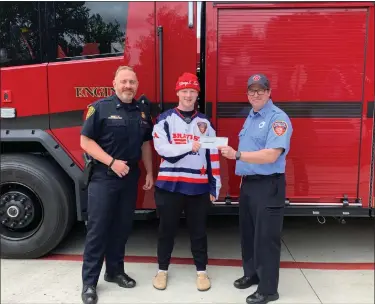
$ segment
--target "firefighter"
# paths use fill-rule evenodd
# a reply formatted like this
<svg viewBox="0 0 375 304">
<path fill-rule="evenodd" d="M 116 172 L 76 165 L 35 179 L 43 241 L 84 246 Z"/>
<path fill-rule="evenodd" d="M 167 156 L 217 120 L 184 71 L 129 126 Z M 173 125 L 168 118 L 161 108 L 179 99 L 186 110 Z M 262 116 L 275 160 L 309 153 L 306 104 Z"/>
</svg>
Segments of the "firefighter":
<svg viewBox="0 0 375 304">
<path fill-rule="evenodd" d="M 193 74 L 185 73 L 177 79 L 176 90 L 179 101 L 178 106 L 163 113 L 159 116 L 153 130 L 154 144 L 155 149 L 162 159 L 155 187 L 155 200 L 158 213 L 160 217 L 158 241 L 157 246 L 158 270 L 153 279 L 153 286 L 159 290 L 163 290 L 167 287 L 168 271 L 175 238 L 182 210 L 185 214 L 191 241 L 191 249 L 197 271 L 196 284 L 198 291 L 205 291 L 210 289 L 211 285 L 206 268 L 208 261 L 207 246 L 206 221 L 211 203 L 218 198 L 221 185 L 219 169 L 219 155 L 217 149 L 202 149 L 199 140 L 201 136 L 215 136 L 215 130 L 206 116 L 198 112 L 194 108 L 200 89 L 198 78 Z"/>
<path fill-rule="evenodd" d="M 262 304 L 277 300 L 279 296 L 278 291 L 281 238 L 283 222 L 286 189 L 285 173 L 286 157 L 290 148 L 290 142 L 293 129 L 290 119 L 286 113 L 273 104 L 269 80 L 262 74 L 257 74 L 250 77 L 247 84 L 247 96 L 252 108 L 239 134 L 239 141 L 238 152 L 229 146 L 219 147 L 221 154 L 228 159 L 236 160 L 235 174 L 241 176 L 241 184 L 239 204 L 239 221 L 241 237 L 241 246 L 244 276 L 234 281 L 234 286 L 239 289 L 248 288 L 253 285 L 258 285 L 257 290 L 246 298 L 246 303 Z"/>
<path fill-rule="evenodd" d="M 88 212 L 87 233 L 83 258 L 82 277 L 83 282 L 82 299 L 84 303 L 96 303 L 98 299 L 96 288 L 105 257 L 106 271 L 104 277 L 105 281 L 116 283 L 121 287 L 132 288 L 137 282 L 125 273 L 124 264 L 125 246 L 132 227 L 133 217 L 136 205 L 138 185 L 140 174 L 138 163 L 142 157 L 146 171 L 146 179 L 143 189 L 148 191 L 153 186 L 152 163 L 152 152 L 150 142 L 152 138 L 152 122 L 148 105 L 138 102 L 134 99 L 138 86 L 137 76 L 131 67 L 121 66 L 116 71 L 113 83 L 115 94 L 97 101 L 89 106 L 85 121 L 81 133 L 81 146 L 95 161 L 91 178 L 88 187 Z"/>
</svg>

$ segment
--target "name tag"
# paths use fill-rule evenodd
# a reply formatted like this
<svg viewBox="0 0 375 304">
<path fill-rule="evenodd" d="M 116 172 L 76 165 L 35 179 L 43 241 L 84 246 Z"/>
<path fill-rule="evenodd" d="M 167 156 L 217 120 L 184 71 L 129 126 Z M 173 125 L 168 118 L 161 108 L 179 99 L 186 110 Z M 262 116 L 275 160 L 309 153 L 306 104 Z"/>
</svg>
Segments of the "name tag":
<svg viewBox="0 0 375 304">
<path fill-rule="evenodd" d="M 118 115 L 112 115 L 107 118 L 109 119 L 122 119 L 122 117 Z"/>
</svg>

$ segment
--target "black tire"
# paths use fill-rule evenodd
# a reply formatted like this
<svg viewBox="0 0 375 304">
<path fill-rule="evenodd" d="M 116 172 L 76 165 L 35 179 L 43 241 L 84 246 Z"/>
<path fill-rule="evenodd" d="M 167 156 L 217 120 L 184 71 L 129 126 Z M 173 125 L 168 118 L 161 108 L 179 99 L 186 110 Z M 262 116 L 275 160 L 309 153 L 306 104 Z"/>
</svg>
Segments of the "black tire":
<svg viewBox="0 0 375 304">
<path fill-rule="evenodd" d="M 56 247 L 69 232 L 75 220 L 75 204 L 74 193 L 72 185 L 66 175 L 58 165 L 44 157 L 30 154 L 6 154 L 1 156 L 1 178 L 0 183 L 2 188 L 14 183 L 21 184 L 27 187 L 34 192 L 35 196 L 39 198 L 38 203 L 43 211 L 43 215 L 34 234 L 24 239 L 11 239 L 5 233 L 9 230 L 5 230 L 3 225 L 1 229 L 1 257 L 11 259 L 15 258 L 20 259 L 28 259 L 37 258 L 47 254 Z"/>
</svg>

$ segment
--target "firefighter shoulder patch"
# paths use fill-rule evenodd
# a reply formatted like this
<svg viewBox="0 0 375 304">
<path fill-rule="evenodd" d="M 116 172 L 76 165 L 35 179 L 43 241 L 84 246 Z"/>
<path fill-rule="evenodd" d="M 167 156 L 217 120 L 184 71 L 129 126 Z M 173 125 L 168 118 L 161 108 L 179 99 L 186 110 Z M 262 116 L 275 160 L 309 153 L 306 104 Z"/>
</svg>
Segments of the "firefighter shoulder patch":
<svg viewBox="0 0 375 304">
<path fill-rule="evenodd" d="M 86 120 L 91 116 L 94 114 L 95 110 L 95 109 L 94 107 L 90 105 L 87 112 L 86 116 Z"/>
<path fill-rule="evenodd" d="M 288 124 L 284 121 L 280 121 L 278 120 L 274 122 L 273 121 L 272 128 L 274 132 L 277 136 L 281 136 L 285 134 L 288 128 Z"/>
</svg>

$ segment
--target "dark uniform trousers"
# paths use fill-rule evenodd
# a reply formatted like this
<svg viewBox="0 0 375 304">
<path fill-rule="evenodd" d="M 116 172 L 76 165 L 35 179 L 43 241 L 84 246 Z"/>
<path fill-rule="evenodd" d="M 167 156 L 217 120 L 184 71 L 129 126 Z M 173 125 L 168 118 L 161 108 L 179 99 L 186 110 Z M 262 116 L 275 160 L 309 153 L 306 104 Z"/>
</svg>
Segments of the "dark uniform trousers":
<svg viewBox="0 0 375 304">
<path fill-rule="evenodd" d="M 279 272 L 281 245 L 281 235 L 283 223 L 285 200 L 285 174 L 277 174 L 269 176 L 248 176 L 243 178 L 242 182 L 239 206 L 239 212 L 242 255 L 244 275 L 248 277 L 253 277 L 257 282 L 259 279 L 258 291 L 263 294 L 273 294 L 277 292 L 279 277 Z"/>
<path fill-rule="evenodd" d="M 191 249 L 197 271 L 204 271 L 208 262 L 207 249 L 207 241 L 206 226 L 207 218 L 210 206 L 210 200 L 209 193 L 198 195 L 186 195 L 179 193 L 174 193 L 163 190 L 159 188 L 155 187 L 155 200 L 157 209 L 160 219 L 157 250 L 159 270 L 168 270 L 174 245 L 175 238 L 178 228 L 183 209 L 186 217 L 191 244 Z"/>
<path fill-rule="evenodd" d="M 130 167 L 129 173 L 121 179 L 116 176 L 107 174 L 107 171 L 101 170 L 94 172 L 88 187 L 88 217 L 86 242 L 83 260 L 83 265 L 82 274 L 83 284 L 96 286 L 98 281 L 105 256 L 106 266 L 106 272 L 110 275 L 114 275 L 124 273 L 124 264 L 125 246 L 132 228 L 133 221 L 137 198 L 138 184 L 140 173 L 140 168 L 136 165 Z"/>
</svg>

